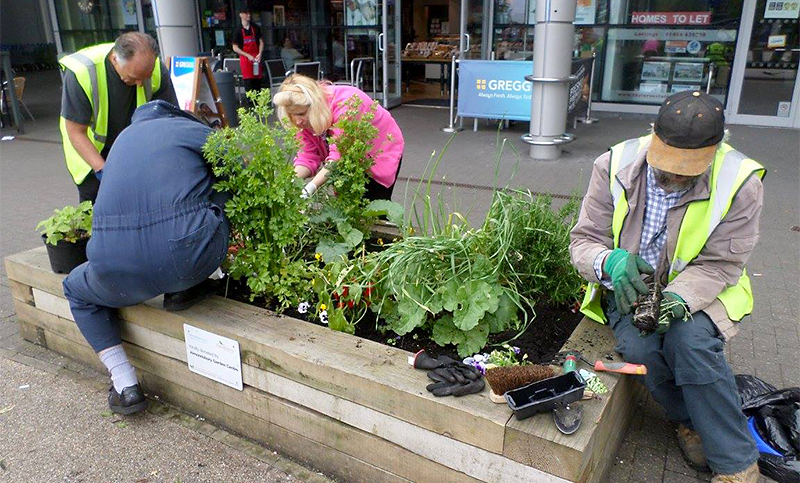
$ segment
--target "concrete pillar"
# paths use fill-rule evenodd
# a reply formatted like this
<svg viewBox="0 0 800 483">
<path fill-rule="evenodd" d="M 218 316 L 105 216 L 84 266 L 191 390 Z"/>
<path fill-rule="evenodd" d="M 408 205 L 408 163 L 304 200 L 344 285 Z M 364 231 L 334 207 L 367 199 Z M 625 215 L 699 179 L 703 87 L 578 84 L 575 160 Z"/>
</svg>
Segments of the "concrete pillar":
<svg viewBox="0 0 800 483">
<path fill-rule="evenodd" d="M 191 0 L 153 0 L 152 4 L 162 59 L 173 56 L 196 56 L 199 52 L 199 43 L 196 2 Z"/>
<path fill-rule="evenodd" d="M 532 145 L 530 149 L 530 157 L 536 159 L 556 159 L 560 156 L 566 125 L 570 75 L 574 29 L 574 22 L 577 0 L 536 0 L 536 23 L 534 35 L 533 74 L 534 81 L 532 87 L 530 134 L 526 138 Z"/>
</svg>

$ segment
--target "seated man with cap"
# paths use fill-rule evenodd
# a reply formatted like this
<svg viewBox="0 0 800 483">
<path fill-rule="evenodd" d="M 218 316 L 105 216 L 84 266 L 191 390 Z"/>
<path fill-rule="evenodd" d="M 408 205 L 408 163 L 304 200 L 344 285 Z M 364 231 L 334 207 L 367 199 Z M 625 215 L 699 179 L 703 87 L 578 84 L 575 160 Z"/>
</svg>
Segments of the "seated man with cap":
<svg viewBox="0 0 800 483">
<path fill-rule="evenodd" d="M 736 332 L 738 322 L 752 311 L 753 299 L 745 267 L 759 236 L 759 217 L 763 206 L 762 165 L 724 143 L 724 108 L 718 100 L 700 91 L 684 91 L 668 97 L 661 107 L 651 134 L 622 142 L 597 159 L 576 226 L 571 231 L 570 253 L 573 265 L 589 283 L 581 310 L 588 318 L 610 325 L 616 340 L 616 349 L 628 362 L 645 364 L 644 385 L 677 426 L 679 445 L 690 467 L 715 472 L 712 482 L 754 482 L 758 481 L 757 450 L 741 409 L 736 383 L 723 353 L 724 341 Z M 646 277 L 650 274 L 663 290 L 660 307 L 665 323 L 655 326 L 633 316 L 641 296 L 650 292 Z"/>
</svg>

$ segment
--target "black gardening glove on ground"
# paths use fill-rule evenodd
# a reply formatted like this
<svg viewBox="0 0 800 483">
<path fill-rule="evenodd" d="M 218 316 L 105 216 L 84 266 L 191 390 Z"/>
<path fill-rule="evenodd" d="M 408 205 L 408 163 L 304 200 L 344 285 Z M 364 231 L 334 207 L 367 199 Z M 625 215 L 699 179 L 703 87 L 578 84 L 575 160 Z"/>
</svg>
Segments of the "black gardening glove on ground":
<svg viewBox="0 0 800 483">
<path fill-rule="evenodd" d="M 415 356 L 414 368 L 429 370 L 428 377 L 434 382 L 425 388 L 434 395 L 439 397 L 452 395 L 458 397 L 479 392 L 485 387 L 485 383 L 480 372 L 474 367 L 460 362 L 446 356 L 440 356 L 436 359 L 432 358 L 422 351 Z"/>
</svg>

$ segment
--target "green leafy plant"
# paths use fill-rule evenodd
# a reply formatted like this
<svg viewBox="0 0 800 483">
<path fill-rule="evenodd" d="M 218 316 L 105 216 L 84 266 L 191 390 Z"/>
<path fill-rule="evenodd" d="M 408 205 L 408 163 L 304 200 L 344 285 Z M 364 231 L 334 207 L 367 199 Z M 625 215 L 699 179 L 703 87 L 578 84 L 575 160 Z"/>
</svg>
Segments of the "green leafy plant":
<svg viewBox="0 0 800 483">
<path fill-rule="evenodd" d="M 85 201 L 77 206 L 67 206 L 59 210 L 54 210 L 54 215 L 40 222 L 36 227 L 46 238 L 46 243 L 56 245 L 59 241 L 63 240 L 67 242 L 74 243 L 81 239 L 90 237 L 92 230 L 92 217 L 93 207 L 91 201 Z"/>
<path fill-rule="evenodd" d="M 328 288 L 341 295 L 345 286 L 348 294 L 370 282 L 374 294 L 369 309 L 378 314 L 381 326 L 402 336 L 418 328 L 429 331 L 433 340 L 440 345 L 454 344 L 462 357 L 478 352 L 486 346 L 490 334 L 511 330 L 523 332 L 531 320 L 534 302 L 542 298 L 558 303 L 574 300 L 580 288 L 580 278 L 570 264 L 568 252 L 568 233 L 577 210 L 577 200 L 572 200 L 558 212 L 551 211 L 551 198 L 535 196 L 528 191 L 495 190 L 491 207 L 480 228 L 471 228 L 464 217 L 457 213 L 448 213 L 440 197 L 431 194 L 432 178 L 442 158 L 434 154 L 423 178 L 413 194 L 412 205 L 416 231 L 387 246 L 385 250 L 354 259 L 352 268 L 346 267 L 348 281 L 328 280 Z"/>
<path fill-rule="evenodd" d="M 291 162 L 298 148 L 294 135 L 296 131 L 269 124 L 268 119 L 272 112 L 268 90 L 247 93 L 254 107 L 238 110 L 240 125 L 235 128 L 225 128 L 211 134 L 203 150 L 218 180 L 214 188 L 231 196 L 224 208 L 232 228 L 232 240 L 237 247 L 236 253 L 231 258 L 229 271 L 233 278 L 245 278 L 252 297 L 263 296 L 276 302 L 279 309 L 295 305 L 308 290 L 310 280 L 302 256 L 303 237 L 308 217 L 303 213 L 308 203 L 299 197 L 303 183 L 295 175 Z"/>
<path fill-rule="evenodd" d="M 316 249 L 326 260 L 331 261 L 344 257 L 360 245 L 379 216 L 386 216 L 389 221 L 401 225 L 403 217 L 403 206 L 387 200 L 368 201 L 365 197 L 370 169 L 374 163 L 371 153 L 378 131 L 372 124 L 377 104 L 373 103 L 365 112 L 361 112 L 362 100 L 357 96 L 353 96 L 345 102 L 346 111 L 332 128 L 335 133 L 330 142 L 336 146 L 341 158 L 327 164 L 330 173 L 328 183 L 317 192 L 314 203 L 310 208 L 311 238 L 319 239 Z"/>
<path fill-rule="evenodd" d="M 552 210 L 552 195 L 536 195 L 527 190 L 497 190 L 483 229 L 495 233 L 491 238 L 496 244 L 494 251 L 506 251 L 504 271 L 506 277 L 518 287 L 521 294 L 533 303 L 543 299 L 556 304 L 570 304 L 576 301 L 582 285 L 582 279 L 570 262 L 569 251 L 569 233 L 576 220 L 580 206 L 579 199 L 573 196 L 558 210 Z"/>
</svg>

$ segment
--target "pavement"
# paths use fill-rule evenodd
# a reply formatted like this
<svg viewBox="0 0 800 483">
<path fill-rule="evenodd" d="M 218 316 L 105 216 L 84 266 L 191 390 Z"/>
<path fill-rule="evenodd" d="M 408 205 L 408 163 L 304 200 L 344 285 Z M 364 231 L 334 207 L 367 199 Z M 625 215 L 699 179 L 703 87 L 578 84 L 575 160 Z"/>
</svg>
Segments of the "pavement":
<svg viewBox="0 0 800 483">
<path fill-rule="evenodd" d="M 4 267 L 0 267 L 0 435 L 0 481 L 115 481 L 183 483 L 209 481 L 329 481 L 323 476 L 261 446 L 156 401 L 145 415 L 122 419 L 106 413 L 107 376 L 21 339 Z M 558 161 L 534 161 L 527 158 L 528 146 L 519 140 L 527 125 L 519 122 L 500 132 L 496 125 L 481 121 L 477 132 L 472 132 L 472 122 L 447 145 L 450 137 L 439 130 L 447 124 L 447 110 L 401 107 L 391 111 L 404 132 L 406 151 L 394 199 L 409 204 L 419 180 L 430 180 L 434 193 L 440 193 L 447 208 L 464 214 L 472 223 L 479 223 L 490 204 L 492 186 L 524 187 L 534 192 L 552 194 L 557 204 L 570 195 L 582 196 L 588 184 L 593 159 L 618 141 L 646 133 L 653 119 L 642 115 L 600 114 L 600 123 L 576 126 L 576 141 L 566 146 L 564 155 Z M 730 144 L 766 165 L 765 204 L 761 219 L 761 238 L 748 265 L 756 300 L 754 313 L 741 324 L 739 334 L 726 345 L 725 353 L 735 372 L 753 374 L 778 387 L 800 386 L 800 310 L 796 301 L 800 299 L 800 193 L 799 131 L 730 125 Z M 23 136 L 5 128 L 1 134 L 15 136 L 14 140 L 0 142 L 0 257 L 41 246 L 41 239 L 33 228 L 56 208 L 77 203 L 77 192 L 64 166 L 58 129 L 60 79 L 56 71 L 27 73 L 25 100 L 37 122 L 27 119 Z M 683 463 L 675 438 L 675 428 L 650 398 L 640 403 L 605 483 L 691 483 L 710 480 L 711 474 L 693 471 Z M 431 175 L 431 157 L 441 160 Z"/>
</svg>

